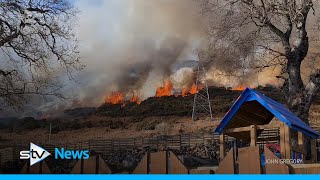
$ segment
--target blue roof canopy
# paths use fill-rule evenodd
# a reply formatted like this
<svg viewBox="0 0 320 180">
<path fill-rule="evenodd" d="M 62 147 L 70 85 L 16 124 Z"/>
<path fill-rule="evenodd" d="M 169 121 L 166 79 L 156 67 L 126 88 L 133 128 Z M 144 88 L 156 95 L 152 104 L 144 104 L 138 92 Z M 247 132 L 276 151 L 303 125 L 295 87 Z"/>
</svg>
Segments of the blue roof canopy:
<svg viewBox="0 0 320 180">
<path fill-rule="evenodd" d="M 225 129 L 239 127 L 243 127 L 255 124 L 260 125 L 269 124 L 271 120 L 275 117 L 292 129 L 303 133 L 304 134 L 313 138 L 319 138 L 320 134 L 314 130 L 294 114 L 288 110 L 285 106 L 277 102 L 254 90 L 247 88 L 242 93 L 227 113 L 221 122 L 214 131 L 220 134 Z"/>
</svg>

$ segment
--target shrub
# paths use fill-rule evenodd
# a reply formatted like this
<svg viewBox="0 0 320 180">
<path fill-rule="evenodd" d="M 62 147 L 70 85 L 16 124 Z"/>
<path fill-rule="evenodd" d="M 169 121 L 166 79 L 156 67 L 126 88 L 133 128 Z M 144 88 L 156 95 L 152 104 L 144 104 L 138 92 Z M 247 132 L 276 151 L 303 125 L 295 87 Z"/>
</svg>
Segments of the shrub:
<svg viewBox="0 0 320 180">
<path fill-rule="evenodd" d="M 170 129 L 170 125 L 167 123 L 163 122 L 161 123 L 157 125 L 156 124 L 155 130 L 157 131 L 162 135 L 167 135 L 168 134 Z"/>
</svg>

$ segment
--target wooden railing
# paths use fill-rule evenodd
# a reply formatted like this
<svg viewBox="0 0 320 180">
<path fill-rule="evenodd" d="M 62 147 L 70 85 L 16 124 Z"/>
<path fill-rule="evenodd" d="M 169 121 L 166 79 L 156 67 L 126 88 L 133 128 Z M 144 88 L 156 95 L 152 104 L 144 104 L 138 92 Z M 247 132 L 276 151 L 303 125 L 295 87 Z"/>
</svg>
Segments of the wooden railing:
<svg viewBox="0 0 320 180">
<path fill-rule="evenodd" d="M 80 142 L 72 144 L 70 143 L 55 142 L 50 145 L 46 144 L 38 144 L 50 152 L 54 152 L 55 147 L 68 149 L 72 150 L 77 149 L 93 150 L 99 153 L 108 153 L 122 149 L 137 148 L 147 147 L 155 149 L 169 148 L 172 149 L 180 149 L 183 147 L 190 147 L 198 144 L 205 143 L 203 144 L 215 142 L 219 143 L 219 135 L 213 134 L 185 134 L 181 135 L 167 136 L 162 136 L 147 138 L 128 138 L 106 139 L 95 139 L 87 141 Z M 16 145 L 4 149 L 0 149 L 0 165 L 8 161 L 17 160 L 19 157 L 19 152 L 23 150 L 29 150 L 28 144 L 26 145 Z M 266 129 L 259 135 L 258 140 L 272 139 L 276 139 L 276 137 L 279 137 L 279 129 Z M 273 141 L 261 141 L 258 143 L 261 147 L 266 143 L 272 143 L 276 142 L 275 140 Z M 226 135 L 226 142 L 231 142 L 235 139 Z M 320 127 L 314 127 L 314 129 L 320 132 Z M 230 146 L 232 146 L 232 143 L 226 143 Z M 316 148 L 320 151 L 320 145 Z M 317 143 L 320 144 L 320 138 Z"/>
<path fill-rule="evenodd" d="M 56 147 L 68 149 L 72 150 L 77 149 L 81 149 L 92 150 L 101 153 L 108 153 L 122 149 L 137 148 L 147 147 L 155 149 L 161 149 L 165 148 L 176 149 L 180 149 L 183 147 L 189 147 L 193 146 L 197 144 L 205 143 L 211 143 L 215 140 L 219 144 L 219 136 L 214 134 L 185 134 L 181 135 L 167 136 L 162 136 L 147 138 L 129 138 L 107 139 L 97 139 L 75 143 L 73 144 L 67 143 L 63 143 L 55 142 L 50 145 L 46 144 L 39 144 L 45 149 L 50 152 L 53 152 Z M 0 150 L 0 165 L 8 161 L 17 160 L 19 157 L 19 152 L 23 150 L 27 150 L 29 149 L 28 145 L 14 145 L 12 147 Z M 263 131 L 259 138 L 266 138 L 271 137 L 278 136 L 279 133 L 277 129 L 271 129 Z M 234 138 L 227 136 L 225 141 L 230 142 L 234 140 Z M 230 145 L 233 143 L 227 143 Z"/>
</svg>

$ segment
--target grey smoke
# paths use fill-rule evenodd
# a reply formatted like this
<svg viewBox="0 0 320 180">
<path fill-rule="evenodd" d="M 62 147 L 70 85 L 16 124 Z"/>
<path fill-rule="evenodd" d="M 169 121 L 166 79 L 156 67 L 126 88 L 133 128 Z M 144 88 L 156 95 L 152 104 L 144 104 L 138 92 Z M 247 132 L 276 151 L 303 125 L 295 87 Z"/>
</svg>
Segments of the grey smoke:
<svg viewBox="0 0 320 180">
<path fill-rule="evenodd" d="M 104 100 L 104 96 L 114 91 L 123 91 L 126 95 L 130 96 L 133 90 L 144 99 L 154 95 L 156 87 L 162 85 L 164 79 L 169 78 L 174 72 L 172 67 L 180 60 L 187 59 L 196 59 L 197 55 L 197 49 L 202 41 L 204 26 L 201 20 L 200 10 L 195 1 L 191 0 L 176 1 L 158 0 L 151 1 L 147 0 L 98 1 L 84 0 L 80 0 L 75 2 L 80 12 L 79 20 L 76 32 L 79 38 L 80 51 L 81 61 L 87 66 L 82 72 L 75 74 L 76 82 L 70 82 L 67 77 L 62 77 L 62 81 L 66 84 L 63 93 L 72 99 L 64 101 L 51 97 L 44 99 L 36 97 L 18 114 L 21 116 L 41 116 L 48 113 L 55 114 L 56 111 L 62 111 L 63 109 L 75 107 L 98 106 L 102 104 Z M 7 111 L 2 114 L 7 115 L 12 114 Z"/>
</svg>

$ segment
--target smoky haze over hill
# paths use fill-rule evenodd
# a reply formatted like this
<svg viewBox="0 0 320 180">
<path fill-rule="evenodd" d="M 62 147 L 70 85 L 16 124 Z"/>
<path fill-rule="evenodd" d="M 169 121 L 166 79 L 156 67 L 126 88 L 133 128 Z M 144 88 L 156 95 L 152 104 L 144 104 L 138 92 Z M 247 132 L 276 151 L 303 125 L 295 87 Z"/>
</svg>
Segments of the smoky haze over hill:
<svg viewBox="0 0 320 180">
<path fill-rule="evenodd" d="M 103 103 L 104 96 L 113 91 L 122 91 L 125 93 L 137 93 L 143 99 L 154 96 L 156 88 L 162 84 L 164 80 L 172 74 L 171 66 L 178 60 L 185 59 L 197 59 L 196 49 L 201 43 L 202 35 L 204 31 L 204 27 L 201 21 L 200 10 L 196 3 L 192 0 L 178 1 L 147 1 L 143 0 L 131 1 L 100 1 L 94 2 L 87 0 L 75 1 L 75 5 L 81 11 L 76 32 L 79 38 L 80 51 L 81 61 L 87 66 L 83 71 L 75 75 L 77 82 L 66 85 L 64 92 L 74 99 L 63 102 L 54 98 L 48 98 L 44 100 L 36 98 L 22 109 L 19 113 L 24 116 L 41 114 L 41 112 L 54 111 L 59 111 L 69 107 L 97 106 Z"/>
<path fill-rule="evenodd" d="M 78 99 L 80 104 L 84 102 L 94 105 L 100 105 L 103 101 L 103 96 L 113 91 L 120 91 L 126 93 L 136 92 L 143 99 L 154 96 L 156 88 L 161 85 L 165 79 L 169 77 L 172 73 L 171 67 L 179 60 L 190 59 L 197 59 L 197 54 L 196 49 L 201 43 L 205 27 L 202 23 L 200 12 L 200 7 L 193 0 L 179 1 L 151 1 L 139 0 L 137 1 L 107 2 L 103 1 L 99 8 L 94 7 L 90 8 L 80 16 L 80 23 L 79 34 L 83 41 L 81 51 L 84 63 L 88 65 L 86 71 L 90 74 L 88 78 L 86 73 L 82 74 L 88 83 L 81 90 Z M 120 12 L 105 12 L 112 4 Z M 79 7 L 86 6 L 86 1 L 78 3 Z M 90 26 L 82 26 L 80 25 L 92 22 Z"/>
<path fill-rule="evenodd" d="M 200 2 L 192 0 L 165 1 L 159 0 L 150 1 L 146 0 L 100 1 L 79 0 L 75 2 L 75 6 L 81 11 L 76 32 L 79 39 L 81 61 L 87 66 L 83 71 L 75 75 L 76 83 L 67 81 L 67 78 L 61 78 L 66 85 L 63 91 L 70 98 L 65 101 L 52 97 L 40 98 L 36 97 L 24 107 L 16 111 L 0 111 L 0 116 L 10 116 L 18 114 L 22 117 L 29 116 L 44 117 L 48 114 L 58 114 L 69 108 L 100 106 L 104 101 L 105 96 L 114 91 L 120 91 L 124 93 L 125 98 L 131 98 L 135 93 L 142 100 L 155 96 L 157 87 L 163 86 L 165 79 L 171 79 L 174 89 L 190 88 L 195 78 L 193 69 L 195 62 L 181 60 L 198 60 L 198 49 L 206 49 L 206 41 L 207 19 L 202 16 Z M 237 70 L 228 65 L 224 59 L 221 59 L 215 63 L 209 65 L 215 68 L 208 67 L 207 81 L 211 85 L 230 87 L 238 86 L 239 81 L 221 76 L 228 70 Z M 229 57 L 221 51 L 217 52 L 222 57 Z M 256 78 L 250 80 L 256 85 Z M 267 72 L 268 76 L 274 72 Z M 268 79 L 264 84 L 269 83 Z"/>
</svg>

